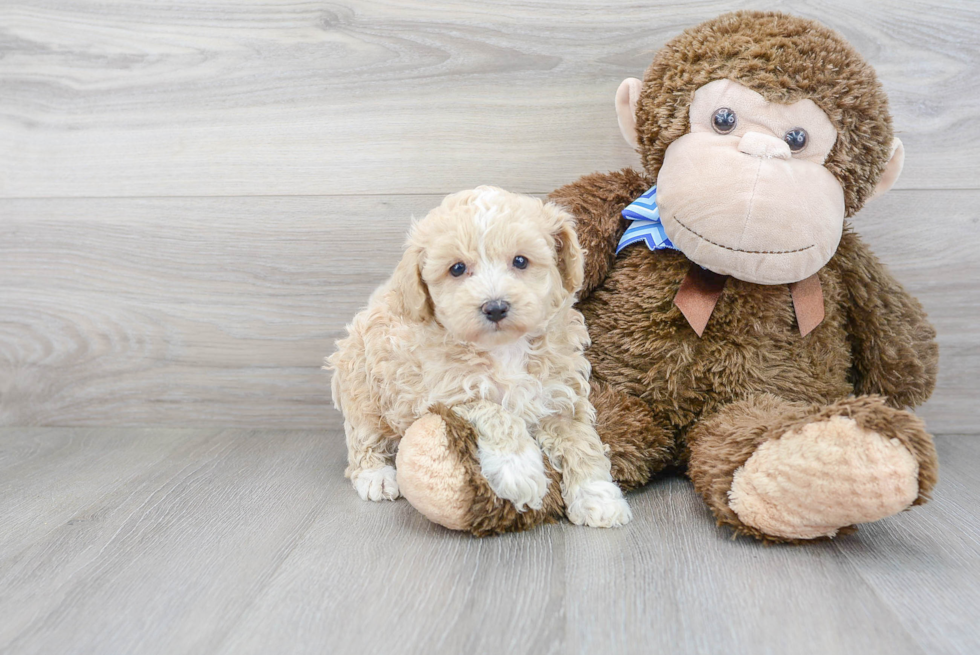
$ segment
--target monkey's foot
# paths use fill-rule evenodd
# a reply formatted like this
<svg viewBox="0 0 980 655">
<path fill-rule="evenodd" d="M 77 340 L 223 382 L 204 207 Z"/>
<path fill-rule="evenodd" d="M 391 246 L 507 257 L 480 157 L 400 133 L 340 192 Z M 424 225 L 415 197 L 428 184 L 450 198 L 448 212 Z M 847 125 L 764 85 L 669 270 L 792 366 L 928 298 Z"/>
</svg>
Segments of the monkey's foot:
<svg viewBox="0 0 980 655">
<path fill-rule="evenodd" d="M 397 478 L 402 494 L 415 508 L 432 521 L 453 530 L 466 530 L 469 524 L 468 511 L 473 502 L 473 495 L 468 472 L 450 442 L 453 437 L 442 418 L 435 414 L 427 414 L 412 424 L 400 442 L 396 462 Z"/>
<path fill-rule="evenodd" d="M 834 536 L 839 529 L 856 524 L 870 522 L 892 515 L 909 507 L 917 499 L 919 466 L 913 454 L 896 438 L 889 439 L 874 431 L 862 428 L 851 418 L 835 416 L 828 419 L 807 424 L 780 437 L 763 443 L 735 474 L 729 493 L 729 505 L 742 522 L 772 536 L 790 539 L 809 539 Z"/>
<path fill-rule="evenodd" d="M 532 474 L 533 488 L 528 505 L 519 510 L 512 501 L 498 496 L 482 471 L 476 432 L 468 422 L 453 411 L 443 407 L 434 407 L 432 413 L 419 418 L 402 437 L 396 459 L 397 481 L 402 494 L 413 506 L 430 520 L 451 529 L 466 531 L 479 536 L 527 530 L 543 523 L 555 522 L 564 512 L 557 472 L 537 453 L 537 466 L 543 466 L 545 480 L 539 480 Z M 517 492 L 523 493 L 521 485 L 517 485 Z"/>
</svg>

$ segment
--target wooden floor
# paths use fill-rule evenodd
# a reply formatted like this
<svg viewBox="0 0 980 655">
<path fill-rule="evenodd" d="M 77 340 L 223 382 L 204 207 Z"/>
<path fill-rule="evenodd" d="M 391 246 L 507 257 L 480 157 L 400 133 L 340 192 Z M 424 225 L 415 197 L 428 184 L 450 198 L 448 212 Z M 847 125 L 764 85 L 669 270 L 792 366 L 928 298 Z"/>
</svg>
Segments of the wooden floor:
<svg viewBox="0 0 980 655">
<path fill-rule="evenodd" d="M 927 654 L 980 652 L 980 524 L 975 509 L 980 501 L 980 438 L 945 437 L 938 439 L 943 476 L 932 503 L 834 541 L 798 547 L 766 547 L 717 528 L 686 479 L 665 479 L 629 497 L 636 518 L 627 528 L 609 531 L 555 524 L 524 534 L 478 540 L 431 525 L 405 502 L 376 504 L 360 501 L 342 474 L 344 447 L 340 429 L 325 432 L 224 429 L 169 429 L 7 428 L 0 432 L 0 653 L 85 653 L 795 653 Z"/>
</svg>

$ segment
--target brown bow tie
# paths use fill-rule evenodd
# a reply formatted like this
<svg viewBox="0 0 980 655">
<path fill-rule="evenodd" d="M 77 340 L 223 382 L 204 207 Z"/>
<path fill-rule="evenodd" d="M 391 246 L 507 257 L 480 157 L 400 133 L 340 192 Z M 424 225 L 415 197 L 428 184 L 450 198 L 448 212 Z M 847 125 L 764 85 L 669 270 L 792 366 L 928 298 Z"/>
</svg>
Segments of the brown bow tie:
<svg viewBox="0 0 980 655">
<path fill-rule="evenodd" d="M 692 263 L 674 299 L 674 303 L 680 310 L 696 333 L 701 336 L 730 276 L 717 274 Z M 801 336 L 805 336 L 815 328 L 825 317 L 823 295 L 818 275 L 815 273 L 806 279 L 788 284 L 791 294 Z"/>
</svg>

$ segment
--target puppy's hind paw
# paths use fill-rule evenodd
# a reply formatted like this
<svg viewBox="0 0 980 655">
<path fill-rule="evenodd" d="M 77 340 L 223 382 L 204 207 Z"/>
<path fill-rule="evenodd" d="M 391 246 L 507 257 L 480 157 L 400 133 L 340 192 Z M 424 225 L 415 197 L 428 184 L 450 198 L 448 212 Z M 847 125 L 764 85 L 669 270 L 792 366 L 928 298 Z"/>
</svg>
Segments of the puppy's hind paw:
<svg viewBox="0 0 980 655">
<path fill-rule="evenodd" d="M 362 500 L 380 501 L 385 500 L 395 500 L 400 496 L 396 476 L 396 469 L 390 465 L 373 469 L 364 469 L 352 475 L 354 487 Z"/>
<path fill-rule="evenodd" d="M 515 453 L 502 453 L 480 448 L 479 454 L 481 469 L 490 486 L 499 497 L 511 501 L 519 512 L 525 511 L 525 505 L 536 510 L 541 509 L 548 485 L 541 453 L 536 445 L 530 445 Z"/>
<path fill-rule="evenodd" d="M 582 484 L 571 494 L 566 499 L 566 515 L 573 524 L 594 527 L 619 527 L 628 523 L 632 518 L 632 513 L 618 486 L 609 481 L 593 480 Z"/>
</svg>

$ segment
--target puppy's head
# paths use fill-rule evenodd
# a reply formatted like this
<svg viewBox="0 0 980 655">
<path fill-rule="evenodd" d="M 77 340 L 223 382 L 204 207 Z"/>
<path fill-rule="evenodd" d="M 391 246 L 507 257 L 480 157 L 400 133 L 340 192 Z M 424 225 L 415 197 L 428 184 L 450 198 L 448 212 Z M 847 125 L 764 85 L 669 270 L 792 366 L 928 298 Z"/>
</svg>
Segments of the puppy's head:
<svg viewBox="0 0 980 655">
<path fill-rule="evenodd" d="M 448 196 L 441 205 L 412 227 L 406 252 L 394 275 L 392 305 L 407 318 L 421 322 L 435 320 L 458 339 L 489 347 L 511 343 L 522 336 L 543 331 L 548 322 L 582 285 L 583 261 L 572 218 L 555 205 L 493 187 L 483 186 Z"/>
</svg>

